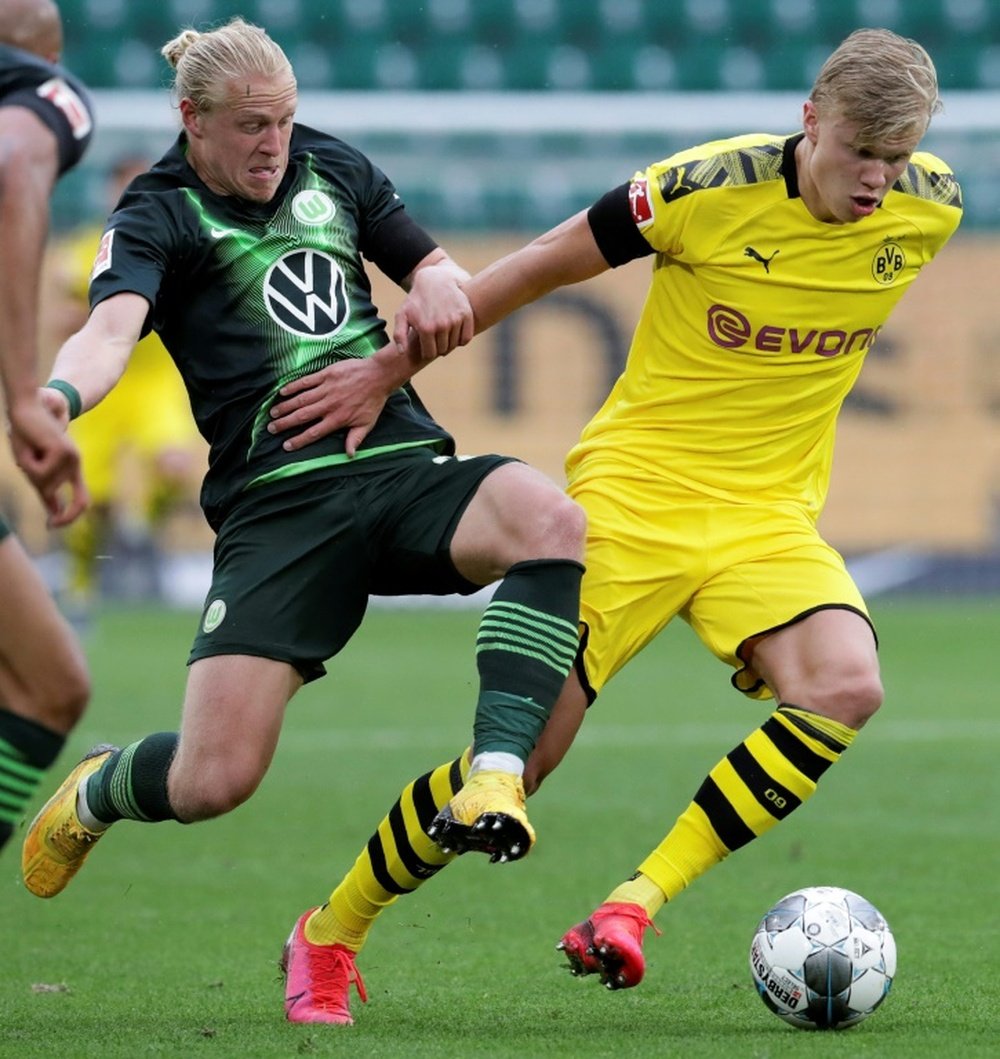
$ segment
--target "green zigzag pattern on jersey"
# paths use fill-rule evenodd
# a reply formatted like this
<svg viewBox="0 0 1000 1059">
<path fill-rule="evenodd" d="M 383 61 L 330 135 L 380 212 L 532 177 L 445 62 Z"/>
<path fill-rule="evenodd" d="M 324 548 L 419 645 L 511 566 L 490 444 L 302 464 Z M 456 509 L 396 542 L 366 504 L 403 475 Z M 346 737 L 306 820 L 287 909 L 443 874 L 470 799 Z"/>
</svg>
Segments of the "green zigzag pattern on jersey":
<svg viewBox="0 0 1000 1059">
<path fill-rule="evenodd" d="M 236 271 L 251 271 L 253 264 L 239 264 L 241 256 L 249 255 L 249 261 L 266 269 L 295 246 L 307 227 L 296 222 L 291 214 L 290 204 L 297 190 L 321 190 L 332 196 L 332 187 L 313 170 L 310 157 L 306 162 L 307 174 L 300 187 L 291 189 L 269 225 L 270 231 L 262 235 L 240 229 L 229 222 L 211 217 L 195 189 L 186 188 L 185 193 L 204 230 L 225 229 L 230 233 L 218 246 L 219 252 Z M 330 337 L 298 338 L 276 325 L 262 309 L 258 324 L 270 332 L 278 357 L 275 382 L 269 395 L 258 411 L 254 421 L 253 438 L 260 439 L 270 418 L 269 409 L 283 385 L 329 363 Z M 363 349 L 355 349 L 357 336 L 350 334 L 350 321 L 338 334 L 338 348 L 342 359 L 368 357 L 375 351 L 368 342 Z M 340 244 L 337 239 L 337 228 L 335 224 L 327 228 L 308 227 L 310 245 L 337 255 Z M 256 443 L 256 439 L 247 454 L 249 458 Z"/>
</svg>

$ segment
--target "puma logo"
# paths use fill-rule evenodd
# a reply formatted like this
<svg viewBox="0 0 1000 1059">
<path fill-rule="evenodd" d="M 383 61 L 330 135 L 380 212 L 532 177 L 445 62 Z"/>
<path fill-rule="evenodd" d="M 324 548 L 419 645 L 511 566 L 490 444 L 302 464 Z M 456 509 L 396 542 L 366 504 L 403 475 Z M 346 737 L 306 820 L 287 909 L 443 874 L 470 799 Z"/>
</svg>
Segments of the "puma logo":
<svg viewBox="0 0 1000 1059">
<path fill-rule="evenodd" d="M 769 274 L 770 270 L 770 262 L 776 257 L 780 250 L 775 250 L 770 256 L 766 258 L 760 254 L 754 247 L 747 246 L 744 252 L 745 256 L 752 258 L 762 264 L 766 273 Z"/>
</svg>

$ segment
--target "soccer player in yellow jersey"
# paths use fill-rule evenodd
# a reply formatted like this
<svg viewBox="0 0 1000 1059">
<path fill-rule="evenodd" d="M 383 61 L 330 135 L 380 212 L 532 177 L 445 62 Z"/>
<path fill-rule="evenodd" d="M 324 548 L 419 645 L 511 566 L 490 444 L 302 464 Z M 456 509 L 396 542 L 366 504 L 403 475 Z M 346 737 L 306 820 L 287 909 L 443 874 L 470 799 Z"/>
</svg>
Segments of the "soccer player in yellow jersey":
<svg viewBox="0 0 1000 1059">
<path fill-rule="evenodd" d="M 588 530 L 578 663 L 528 765 L 529 790 L 559 763 L 592 700 L 610 678 L 679 614 L 733 671 L 732 684 L 749 697 L 775 700 L 770 716 L 716 764 L 662 842 L 591 916 L 569 930 L 560 941 L 575 974 L 596 973 L 610 989 L 635 986 L 645 971 L 640 941 L 653 916 L 698 876 L 775 825 L 805 801 L 883 701 L 875 637 L 866 606 L 840 555 L 819 536 L 816 521 L 827 492 L 838 412 L 896 302 L 956 229 L 962 213 L 959 187 L 945 163 L 917 148 L 939 103 L 935 69 L 922 46 L 884 30 L 860 30 L 846 39 L 821 68 L 795 135 L 748 135 L 695 147 L 651 166 L 553 230 L 481 272 L 466 285 L 479 331 L 557 287 L 586 279 L 641 256 L 651 255 L 651 284 L 623 374 L 567 459 L 569 493 L 587 510 Z M 314 921 L 314 940 L 358 951 L 380 909 L 431 875 L 449 859 L 425 832 L 466 768 L 461 757 L 410 784 Z M 275 424 L 297 446 L 336 423 L 350 422 L 361 438 L 380 383 L 364 364 L 289 386 Z"/>
</svg>

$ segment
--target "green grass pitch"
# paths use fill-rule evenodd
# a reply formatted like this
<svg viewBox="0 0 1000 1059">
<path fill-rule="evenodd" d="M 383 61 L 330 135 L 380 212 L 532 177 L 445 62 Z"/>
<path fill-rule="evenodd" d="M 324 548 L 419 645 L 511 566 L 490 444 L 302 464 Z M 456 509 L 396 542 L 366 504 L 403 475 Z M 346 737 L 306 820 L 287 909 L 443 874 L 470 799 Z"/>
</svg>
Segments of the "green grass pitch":
<svg viewBox="0 0 1000 1059">
<path fill-rule="evenodd" d="M 0 1055 L 29 1059 L 93 1057 L 485 1056 L 748 1057 L 972 1057 L 997 1055 L 1000 969 L 1000 719 L 996 713 L 1000 600 L 918 601 L 876 599 L 887 704 L 801 812 L 700 880 L 657 918 L 662 937 L 647 936 L 648 976 L 638 989 L 610 994 L 593 979 L 571 979 L 553 946 L 565 928 L 585 916 L 663 835 L 711 766 L 762 719 L 766 707 L 746 701 L 728 686 L 728 671 L 705 653 L 685 626 L 672 627 L 605 691 L 568 758 L 530 805 L 539 843 L 525 862 L 493 866 L 468 856 L 383 916 L 360 960 L 371 1002 L 356 1005 L 354 1028 L 294 1026 L 284 1023 L 276 961 L 284 939 L 300 911 L 323 900 L 407 779 L 461 751 L 470 730 L 476 682 L 472 652 L 476 613 L 375 610 L 328 675 L 293 700 L 272 770 L 254 799 L 227 818 L 195 826 L 118 824 L 64 895 L 44 903 L 20 887 L 16 842 L 0 858 L 3 918 L 0 990 Z M 896 934 L 900 968 L 883 1008 L 860 1027 L 840 1034 L 809 1034 L 787 1026 L 767 1011 L 751 987 L 746 954 L 755 922 L 772 901 L 799 886 L 831 883 L 857 890 L 880 907 Z M 60 776 L 93 741 L 123 741 L 176 726 L 193 615 L 109 609 L 86 638 L 96 689 L 93 706 L 56 767 Z"/>
</svg>

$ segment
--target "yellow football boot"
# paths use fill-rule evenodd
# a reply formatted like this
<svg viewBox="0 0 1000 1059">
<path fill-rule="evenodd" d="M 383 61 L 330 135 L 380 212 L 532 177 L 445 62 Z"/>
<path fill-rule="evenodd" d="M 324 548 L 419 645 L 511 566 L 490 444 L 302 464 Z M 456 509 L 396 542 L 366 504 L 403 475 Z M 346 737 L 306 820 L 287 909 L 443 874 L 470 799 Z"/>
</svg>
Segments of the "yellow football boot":
<svg viewBox="0 0 1000 1059">
<path fill-rule="evenodd" d="M 489 854 L 491 862 L 505 862 L 519 859 L 529 852 L 535 841 L 535 833 L 528 820 L 525 810 L 525 795 L 521 778 L 511 773 L 483 769 L 469 776 L 465 784 L 432 821 L 428 833 L 443 851 L 462 853 L 473 851 Z"/>
<path fill-rule="evenodd" d="M 81 867 L 92 847 L 104 832 L 92 832 L 80 822 L 76 809 L 77 793 L 81 782 L 97 770 L 118 747 L 103 744 L 93 748 L 72 771 L 35 817 L 27 831 L 22 850 L 22 874 L 26 888 L 38 897 L 49 898 L 61 892 Z"/>
</svg>

